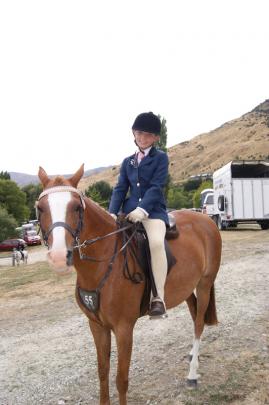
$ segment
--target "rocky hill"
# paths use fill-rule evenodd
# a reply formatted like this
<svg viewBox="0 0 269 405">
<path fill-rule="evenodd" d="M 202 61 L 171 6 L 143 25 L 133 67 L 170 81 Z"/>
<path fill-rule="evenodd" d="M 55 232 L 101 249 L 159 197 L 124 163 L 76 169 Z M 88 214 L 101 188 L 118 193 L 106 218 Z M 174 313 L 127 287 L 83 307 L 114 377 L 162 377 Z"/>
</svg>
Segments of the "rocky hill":
<svg viewBox="0 0 269 405">
<path fill-rule="evenodd" d="M 211 131 L 197 136 L 188 141 L 182 142 L 173 146 L 168 149 L 168 153 L 170 164 L 170 173 L 174 183 L 180 183 L 188 179 L 192 176 L 208 173 L 212 173 L 217 169 L 232 160 L 237 159 L 248 159 L 269 160 L 269 98 L 251 111 L 238 118 L 234 119 Z M 119 172 L 119 166 L 111 166 L 106 168 L 102 167 L 86 171 L 79 184 L 79 188 L 84 191 L 90 185 L 97 181 L 104 180 L 113 186 L 117 180 Z M 10 172 L 11 179 L 21 186 L 31 183 L 37 184 L 39 180 L 37 176 L 29 175 L 22 173 Z"/>
<path fill-rule="evenodd" d="M 269 160 L 269 98 L 249 112 L 238 118 L 224 124 L 220 127 L 207 133 L 200 134 L 188 141 L 182 142 L 168 149 L 170 168 L 169 170 L 174 183 L 180 183 L 186 180 L 191 176 L 207 173 L 212 173 L 217 169 L 232 160 L 237 159 L 247 160 L 248 159 Z M 119 172 L 119 166 L 113 166 L 97 174 L 82 179 L 79 186 L 83 190 L 96 181 L 104 180 L 113 185 L 116 183 Z"/>
</svg>

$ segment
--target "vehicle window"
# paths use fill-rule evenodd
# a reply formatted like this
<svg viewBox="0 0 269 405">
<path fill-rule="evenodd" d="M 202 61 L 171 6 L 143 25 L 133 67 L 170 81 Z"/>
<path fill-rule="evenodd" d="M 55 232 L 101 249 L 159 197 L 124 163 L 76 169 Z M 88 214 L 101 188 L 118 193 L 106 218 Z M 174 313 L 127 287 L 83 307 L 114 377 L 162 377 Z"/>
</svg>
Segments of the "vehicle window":
<svg viewBox="0 0 269 405">
<path fill-rule="evenodd" d="M 214 200 L 213 195 L 209 195 L 206 202 L 208 204 L 213 204 L 214 202 Z"/>
<path fill-rule="evenodd" d="M 34 230 L 30 230 L 32 231 L 27 231 L 27 235 L 30 236 L 36 236 L 37 234 L 38 233 Z"/>
</svg>

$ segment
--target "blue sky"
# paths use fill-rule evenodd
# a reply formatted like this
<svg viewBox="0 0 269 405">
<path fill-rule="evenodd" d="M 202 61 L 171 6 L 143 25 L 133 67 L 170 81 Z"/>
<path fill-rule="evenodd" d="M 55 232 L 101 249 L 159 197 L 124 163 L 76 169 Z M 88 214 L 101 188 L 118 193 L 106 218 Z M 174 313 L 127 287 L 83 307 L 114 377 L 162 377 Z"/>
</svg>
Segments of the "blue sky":
<svg viewBox="0 0 269 405">
<path fill-rule="evenodd" d="M 132 153 L 135 149 L 130 128 L 137 114 L 150 110 L 167 119 L 168 137 L 168 147 L 213 129 L 247 112 L 269 97 L 269 56 L 268 49 L 269 27 L 268 21 L 269 5 L 268 1 L 208 1 L 143 0 L 57 1 L 10 1 L 0 2 L 0 109 L 1 113 L 0 126 L 1 141 L 0 170 L 15 171 L 36 174 L 40 164 L 49 174 L 72 173 L 84 162 L 86 169 L 120 163 L 124 157 Z"/>
</svg>

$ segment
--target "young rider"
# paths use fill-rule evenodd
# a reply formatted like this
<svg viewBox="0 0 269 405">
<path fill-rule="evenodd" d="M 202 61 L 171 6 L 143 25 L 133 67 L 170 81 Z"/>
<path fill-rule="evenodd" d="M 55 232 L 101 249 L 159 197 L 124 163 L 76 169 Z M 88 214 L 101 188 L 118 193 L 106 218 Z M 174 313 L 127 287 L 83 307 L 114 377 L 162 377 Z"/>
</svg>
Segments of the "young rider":
<svg viewBox="0 0 269 405">
<path fill-rule="evenodd" d="M 18 252 L 19 251 L 21 255 L 21 259 L 24 260 L 24 246 L 20 241 L 17 247 Z"/>
<path fill-rule="evenodd" d="M 166 224 L 168 224 L 168 216 L 166 210 L 166 205 L 163 193 L 163 189 L 165 185 L 168 173 L 168 155 L 162 151 L 157 149 L 154 145 L 159 139 L 161 124 L 159 117 L 150 112 L 139 114 L 136 118 L 132 127 L 135 142 L 138 147 L 137 153 L 125 158 L 121 166 L 118 182 L 113 191 L 110 203 L 109 211 L 116 220 L 118 212 L 122 209 L 123 213 L 127 214 L 127 218 L 132 222 L 142 222 L 148 237 L 151 256 L 151 261 L 152 269 L 157 291 L 157 297 L 152 297 L 150 307 L 149 313 L 151 317 L 163 317 L 167 316 L 164 300 L 164 288 L 167 272 L 167 262 L 164 243 L 166 230 Z"/>
</svg>

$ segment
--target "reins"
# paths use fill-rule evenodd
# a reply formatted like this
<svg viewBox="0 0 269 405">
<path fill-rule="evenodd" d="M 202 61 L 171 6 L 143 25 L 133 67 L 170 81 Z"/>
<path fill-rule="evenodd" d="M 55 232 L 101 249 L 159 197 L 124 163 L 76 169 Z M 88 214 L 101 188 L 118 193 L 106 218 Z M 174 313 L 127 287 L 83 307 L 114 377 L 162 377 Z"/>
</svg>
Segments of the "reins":
<svg viewBox="0 0 269 405">
<path fill-rule="evenodd" d="M 129 269 L 127 258 L 127 248 L 130 247 L 131 249 L 131 255 L 134 256 L 134 252 L 132 247 L 131 242 L 136 234 L 139 225 L 137 223 L 133 223 L 120 228 L 115 231 L 109 233 L 103 236 L 100 236 L 93 239 L 86 240 L 81 244 L 73 246 L 79 250 L 79 255 L 81 260 L 87 260 L 100 263 L 100 262 L 104 262 L 110 259 L 106 273 L 100 281 L 96 289 L 97 292 L 100 292 L 100 290 L 103 286 L 108 278 L 113 268 L 114 262 L 118 255 L 123 252 L 124 258 L 123 266 L 125 278 L 137 284 L 142 282 L 143 276 L 138 272 L 131 273 Z M 117 238 L 115 242 L 114 252 L 112 256 L 106 258 L 98 259 L 94 257 L 86 255 L 81 252 L 81 248 L 94 244 L 94 243 L 119 233 L 123 233 L 123 244 L 121 248 L 117 250 L 118 242 Z M 126 239 L 126 231 L 134 227 L 132 234 Z"/>
<path fill-rule="evenodd" d="M 131 235 L 128 239 L 118 251 L 114 252 L 114 253 L 111 259 L 115 256 L 115 258 L 122 252 L 123 252 L 132 240 L 135 235 L 137 229 L 137 225 L 135 224 L 129 224 L 129 225 L 119 228 L 115 231 L 109 233 L 105 235 L 96 237 L 96 238 L 86 240 L 80 244 L 79 243 L 79 239 L 77 239 L 77 243 L 74 247 L 74 249 L 78 249 L 79 251 L 79 255 L 81 260 L 87 260 L 97 262 L 103 262 L 109 260 L 110 257 L 108 257 L 100 259 L 90 256 L 88 256 L 81 252 L 81 248 L 92 245 L 93 244 L 108 237 L 124 232 L 130 228 L 134 228 L 134 230 Z"/>
</svg>

